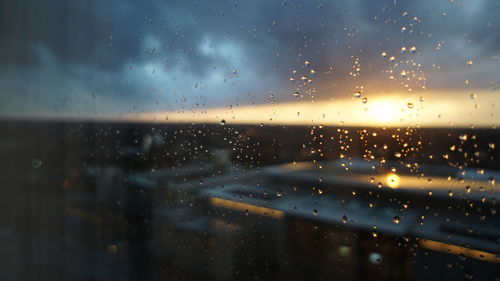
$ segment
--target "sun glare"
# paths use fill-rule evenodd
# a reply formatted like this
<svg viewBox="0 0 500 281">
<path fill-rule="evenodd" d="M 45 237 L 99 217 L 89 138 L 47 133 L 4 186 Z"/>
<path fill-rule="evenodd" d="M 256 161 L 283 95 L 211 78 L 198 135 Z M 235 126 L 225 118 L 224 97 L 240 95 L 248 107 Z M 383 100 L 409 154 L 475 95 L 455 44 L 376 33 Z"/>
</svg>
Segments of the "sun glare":
<svg viewBox="0 0 500 281">
<path fill-rule="evenodd" d="M 375 100 L 371 105 L 368 110 L 372 121 L 383 124 L 393 123 L 397 122 L 399 118 L 401 105 L 395 101 L 391 100 Z"/>
<path fill-rule="evenodd" d="M 398 175 L 394 174 L 388 174 L 386 178 L 386 182 L 389 187 L 393 189 L 395 189 L 399 187 L 400 183 L 400 179 Z"/>
</svg>

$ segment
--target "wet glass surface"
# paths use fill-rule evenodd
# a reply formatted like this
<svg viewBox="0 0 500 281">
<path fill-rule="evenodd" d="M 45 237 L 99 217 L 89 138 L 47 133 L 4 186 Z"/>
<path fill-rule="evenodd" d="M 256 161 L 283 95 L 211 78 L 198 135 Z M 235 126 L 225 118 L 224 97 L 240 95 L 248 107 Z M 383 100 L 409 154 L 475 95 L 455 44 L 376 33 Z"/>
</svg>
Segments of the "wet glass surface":
<svg viewBox="0 0 500 281">
<path fill-rule="evenodd" d="M 50 1 L 20 0 L 0 3 L 0 280 L 72 280 L 77 281 L 140 280 L 500 280 L 500 220 L 495 209 L 499 191 L 496 180 L 500 178 L 498 80 L 500 48 L 500 2 L 494 0 L 356 1 L 131 1 Z"/>
</svg>

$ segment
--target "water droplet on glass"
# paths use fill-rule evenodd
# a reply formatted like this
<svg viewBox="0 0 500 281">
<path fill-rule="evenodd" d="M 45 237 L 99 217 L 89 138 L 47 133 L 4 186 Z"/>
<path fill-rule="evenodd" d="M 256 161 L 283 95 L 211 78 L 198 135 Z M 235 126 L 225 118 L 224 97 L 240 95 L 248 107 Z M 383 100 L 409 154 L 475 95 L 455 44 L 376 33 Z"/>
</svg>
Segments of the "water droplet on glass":
<svg viewBox="0 0 500 281">
<path fill-rule="evenodd" d="M 413 109 L 414 108 L 414 104 L 410 102 L 409 103 L 408 101 L 407 106 L 409 109 Z"/>
<path fill-rule="evenodd" d="M 345 215 L 343 215 L 342 218 L 342 223 L 344 223 L 344 224 L 348 222 L 347 216 Z"/>
<path fill-rule="evenodd" d="M 298 98 L 300 95 L 300 93 L 298 92 L 294 92 L 293 95 L 294 97 Z"/>
<path fill-rule="evenodd" d="M 40 168 L 42 165 L 42 161 L 39 159 L 33 158 L 32 161 L 32 167 L 36 169 Z"/>
<path fill-rule="evenodd" d="M 313 215 L 317 215 L 318 214 L 318 210 L 316 209 L 315 209 L 311 212 L 313 212 Z"/>
<path fill-rule="evenodd" d="M 399 224 L 400 222 L 400 218 L 398 216 L 394 216 L 393 221 L 394 223 Z"/>
<path fill-rule="evenodd" d="M 488 181 L 491 185 L 495 185 L 496 181 L 495 178 L 491 177 L 490 178 L 489 176 Z"/>
<path fill-rule="evenodd" d="M 468 138 L 467 134 L 461 134 L 460 136 L 459 134 L 459 139 L 463 141 L 466 141 Z"/>
<path fill-rule="evenodd" d="M 359 98 L 361 97 L 362 93 L 361 91 L 357 91 L 354 93 L 354 97 Z"/>
<path fill-rule="evenodd" d="M 404 69 L 403 72 L 402 70 L 400 74 L 402 77 L 406 77 L 407 73 Z"/>
<path fill-rule="evenodd" d="M 473 93 L 470 94 L 470 99 L 474 99 L 473 100 L 477 98 L 477 95 Z"/>
<path fill-rule="evenodd" d="M 471 60 L 468 60 L 466 63 L 467 66 L 473 66 L 474 64 L 475 63 Z"/>
<path fill-rule="evenodd" d="M 495 143 L 492 143 L 492 142 L 488 144 L 489 148 L 491 149 L 495 149 Z"/>
<path fill-rule="evenodd" d="M 106 249 L 107 249 L 108 253 L 113 254 L 111 255 L 115 255 L 117 253 L 118 249 L 119 248 L 115 245 L 112 244 L 108 245 Z"/>
<path fill-rule="evenodd" d="M 225 125 L 226 123 L 226 122 L 223 118 L 220 122 L 221 125 Z"/>
<path fill-rule="evenodd" d="M 370 253 L 369 255 L 369 259 L 370 263 L 375 264 L 380 264 L 382 261 L 382 255 L 378 253 Z"/>
<path fill-rule="evenodd" d="M 366 104 L 368 100 L 365 96 L 364 98 L 362 98 L 361 102 L 362 100 L 362 103 Z"/>
<path fill-rule="evenodd" d="M 465 261 L 466 259 L 466 258 L 465 254 L 461 253 L 459 255 L 460 260 Z"/>
<path fill-rule="evenodd" d="M 417 49 L 415 46 L 413 46 L 409 49 L 411 53 L 415 53 Z"/>
<path fill-rule="evenodd" d="M 389 59 L 390 62 L 394 62 L 396 60 L 395 56 L 391 56 Z"/>
</svg>

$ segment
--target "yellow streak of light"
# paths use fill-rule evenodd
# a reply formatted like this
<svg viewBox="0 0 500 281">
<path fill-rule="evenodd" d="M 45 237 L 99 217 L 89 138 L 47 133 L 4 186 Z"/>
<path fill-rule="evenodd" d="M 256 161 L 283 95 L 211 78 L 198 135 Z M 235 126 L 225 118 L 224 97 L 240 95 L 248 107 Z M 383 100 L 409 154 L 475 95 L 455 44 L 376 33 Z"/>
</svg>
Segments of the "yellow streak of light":
<svg viewBox="0 0 500 281">
<path fill-rule="evenodd" d="M 227 208 L 239 211 L 245 212 L 247 211 L 254 214 L 271 217 L 278 219 L 284 218 L 285 214 L 283 211 L 273 209 L 264 207 L 257 206 L 246 203 L 233 201 L 216 197 L 210 197 L 210 203 L 214 206 Z"/>
<path fill-rule="evenodd" d="M 492 262 L 496 263 L 500 263 L 500 257 L 492 253 L 482 251 L 463 247 L 431 240 L 425 240 L 423 239 L 419 241 L 419 245 L 423 247 L 431 250 L 443 252 L 445 253 L 457 255 L 462 254 L 468 257 L 484 261 Z"/>
<path fill-rule="evenodd" d="M 134 121 L 188 123 L 192 122 L 203 123 L 219 123 L 224 119 L 228 125 L 235 124 L 262 124 L 303 125 L 364 126 L 410 126 L 433 127 L 468 127 L 472 125 L 479 127 L 489 127 L 500 124 L 500 107 L 494 107 L 496 100 L 491 91 L 476 91 L 478 98 L 473 101 L 470 97 L 470 92 L 460 91 L 447 91 L 443 92 L 384 94 L 370 96 L 367 103 L 363 104 L 360 99 L 350 98 L 340 99 L 333 101 L 303 101 L 269 104 L 241 106 L 230 108 L 215 108 L 186 110 L 182 112 L 176 111 L 125 115 L 122 119 L 130 119 Z M 423 102 L 419 99 L 420 95 L 426 96 Z"/>
</svg>

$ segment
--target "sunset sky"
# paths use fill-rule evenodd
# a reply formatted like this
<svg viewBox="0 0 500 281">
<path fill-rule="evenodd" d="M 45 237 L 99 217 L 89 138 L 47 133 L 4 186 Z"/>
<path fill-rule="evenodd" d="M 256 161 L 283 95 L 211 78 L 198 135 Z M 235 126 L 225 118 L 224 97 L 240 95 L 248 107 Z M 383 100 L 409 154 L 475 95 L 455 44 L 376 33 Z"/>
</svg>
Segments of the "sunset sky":
<svg viewBox="0 0 500 281">
<path fill-rule="evenodd" d="M 3 2 L 0 7 L 0 118 L 108 119 L 165 122 L 219 122 L 223 119 L 228 123 L 322 124 L 343 125 L 491 126 L 500 124 L 498 79 L 500 70 L 500 0 L 389 0 L 297 1 L 293 0 L 259 1 L 181 1 L 21 0 Z"/>
</svg>

